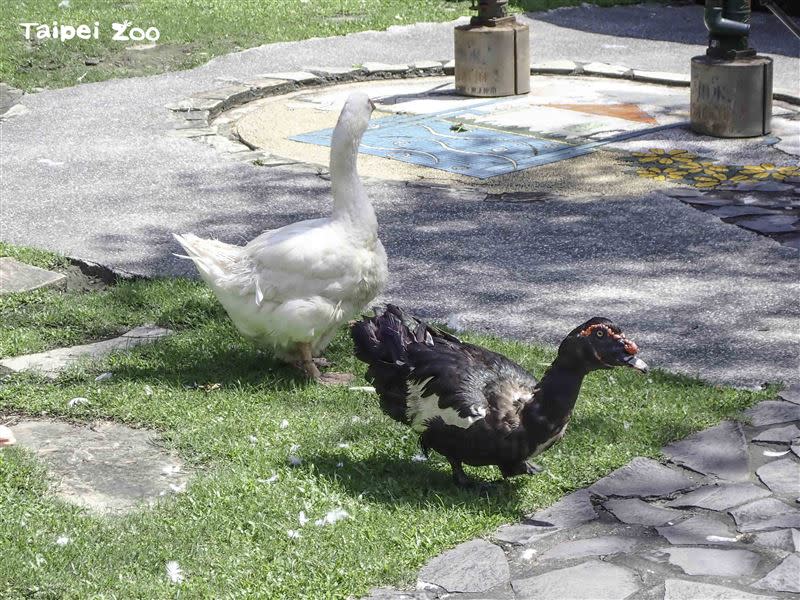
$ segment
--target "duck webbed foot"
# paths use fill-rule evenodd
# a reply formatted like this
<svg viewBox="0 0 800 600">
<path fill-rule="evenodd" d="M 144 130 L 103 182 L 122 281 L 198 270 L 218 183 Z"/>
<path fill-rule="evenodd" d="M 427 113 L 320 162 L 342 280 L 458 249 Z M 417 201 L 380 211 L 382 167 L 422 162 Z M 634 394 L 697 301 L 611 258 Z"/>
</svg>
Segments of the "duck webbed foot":
<svg viewBox="0 0 800 600">
<path fill-rule="evenodd" d="M 500 468 L 503 477 L 512 477 L 518 475 L 535 475 L 545 470 L 542 467 L 536 464 L 525 461 L 519 461 L 521 462 L 510 465 L 502 465 Z"/>
<path fill-rule="evenodd" d="M 463 488 L 474 486 L 474 482 L 467 476 L 463 469 L 461 462 L 450 459 L 448 459 L 452 468 L 453 478 L 455 485 Z"/>
<path fill-rule="evenodd" d="M 462 489 L 476 492 L 479 494 L 488 495 L 496 489 L 494 483 L 474 481 L 467 476 L 463 469 L 462 463 L 448 458 L 453 472 L 453 478 L 455 485 Z"/>
</svg>

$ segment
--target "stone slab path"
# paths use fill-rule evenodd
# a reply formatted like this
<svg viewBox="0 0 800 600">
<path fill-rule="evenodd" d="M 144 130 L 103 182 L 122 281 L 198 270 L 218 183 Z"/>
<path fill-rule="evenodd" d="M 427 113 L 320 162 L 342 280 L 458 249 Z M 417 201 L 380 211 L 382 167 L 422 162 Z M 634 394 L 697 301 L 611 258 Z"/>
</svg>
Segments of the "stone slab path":
<svg viewBox="0 0 800 600">
<path fill-rule="evenodd" d="M 55 379 L 66 369 L 86 361 L 97 360 L 117 351 L 124 351 L 139 345 L 152 343 L 172 333 L 171 330 L 149 325 L 144 325 L 130 330 L 119 337 L 87 344 L 56 349 L 44 352 L 13 357 L 0 360 L 0 372 L 10 372 L 33 371 L 41 374 L 50 379 Z"/>
<path fill-rule="evenodd" d="M 135 429 L 111 422 L 101 421 L 85 425 L 45 419 L 25 419 L 10 425 L 19 445 L 31 451 L 46 465 L 56 496 L 98 514 L 121 514 L 155 503 L 159 498 L 185 491 L 189 477 L 180 459 L 174 454 L 161 449 L 157 433 L 144 429 Z"/>
<path fill-rule="evenodd" d="M 10 257 L 0 257 L 0 294 L 26 292 L 46 288 L 65 289 L 67 280 L 65 275 L 20 262 Z"/>
<path fill-rule="evenodd" d="M 34 453 L 45 465 L 55 493 L 59 498 L 99 514 L 122 514 L 153 503 L 163 496 L 185 491 L 189 477 L 177 455 L 161 449 L 157 433 L 144 429 L 135 429 L 112 422 L 100 421 L 86 425 L 48 419 L 17 419 L 11 416 L 10 430 L 18 445 Z M 170 330 L 146 324 L 113 339 L 0 360 L 0 372 L 33 371 L 55 380 L 66 369 L 85 362 L 101 359 L 114 352 L 126 351 L 139 345 L 153 343 L 171 334 Z M 69 409 L 80 410 L 81 405 L 90 403 L 87 398 L 77 397 L 68 402 Z M 114 375 L 105 373 L 98 376 L 97 382 Z"/>
<path fill-rule="evenodd" d="M 763 402 L 745 413 L 754 423 L 725 422 L 663 448 L 666 464 L 639 456 L 586 489 L 571 493 L 555 504 L 530 516 L 521 523 L 503 526 L 487 538 L 468 541 L 429 561 L 420 572 L 415 590 L 375 589 L 367 600 L 432 600 L 436 599 L 533 600 L 764 600 L 796 597 L 800 590 L 800 459 L 788 448 L 800 442 L 800 405 L 785 399 L 797 400 L 800 385 L 784 391 L 781 400 Z"/>
</svg>

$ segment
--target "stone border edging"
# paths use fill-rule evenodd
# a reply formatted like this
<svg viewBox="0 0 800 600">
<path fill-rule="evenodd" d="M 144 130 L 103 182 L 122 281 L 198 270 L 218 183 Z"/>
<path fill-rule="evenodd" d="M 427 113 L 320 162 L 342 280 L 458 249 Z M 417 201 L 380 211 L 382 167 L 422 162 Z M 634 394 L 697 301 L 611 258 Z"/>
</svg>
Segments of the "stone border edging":
<svg viewBox="0 0 800 600">
<path fill-rule="evenodd" d="M 164 106 L 183 118 L 172 133 L 180 137 L 200 138 L 230 157 L 245 162 L 267 164 L 263 161 L 271 161 L 275 164 L 297 164 L 298 161 L 274 157 L 268 152 L 251 146 L 242 141 L 230 127 L 231 120 L 217 120 L 223 113 L 253 101 L 284 94 L 308 87 L 318 87 L 343 83 L 389 79 L 402 79 L 454 75 L 455 60 L 441 61 L 430 60 L 404 64 L 391 64 L 368 62 L 354 68 L 328 67 L 309 67 L 306 71 L 266 73 L 245 82 L 232 81 L 221 87 L 196 93 L 191 96 Z M 560 60 L 531 64 L 530 75 L 590 76 L 632 80 L 640 82 L 670 86 L 689 87 L 691 78 L 684 74 L 642 70 L 606 63 Z M 783 90 L 773 92 L 773 99 L 800 106 L 800 97 Z"/>
</svg>

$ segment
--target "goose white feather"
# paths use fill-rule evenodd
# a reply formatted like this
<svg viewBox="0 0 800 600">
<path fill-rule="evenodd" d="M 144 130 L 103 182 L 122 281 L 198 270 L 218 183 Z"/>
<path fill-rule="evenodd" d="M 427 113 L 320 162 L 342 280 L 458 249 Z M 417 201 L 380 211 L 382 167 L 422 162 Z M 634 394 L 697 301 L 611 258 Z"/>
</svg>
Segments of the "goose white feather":
<svg viewBox="0 0 800 600">
<path fill-rule="evenodd" d="M 188 234 L 175 236 L 242 334 L 260 344 L 272 348 L 277 357 L 286 360 L 298 360 L 301 344 L 309 345 L 314 356 L 320 355 L 340 326 L 359 312 L 384 288 L 388 274 L 386 253 L 378 237 L 375 213 L 356 171 L 357 150 L 374 106 L 366 95 L 356 92 L 347 99 L 332 136 L 330 164 L 334 206 L 332 216 L 298 222 L 261 234 L 244 246 L 237 246 Z"/>
</svg>

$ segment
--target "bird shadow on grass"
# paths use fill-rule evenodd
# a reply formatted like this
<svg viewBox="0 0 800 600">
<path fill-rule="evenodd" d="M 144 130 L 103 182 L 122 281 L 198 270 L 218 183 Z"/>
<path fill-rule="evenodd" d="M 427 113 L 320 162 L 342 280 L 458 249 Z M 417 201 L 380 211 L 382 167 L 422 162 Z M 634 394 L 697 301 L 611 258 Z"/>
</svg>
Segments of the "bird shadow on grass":
<svg viewBox="0 0 800 600">
<path fill-rule="evenodd" d="M 472 475 L 475 487 L 461 488 L 455 485 L 448 467 L 443 470 L 428 462 L 414 462 L 404 459 L 378 454 L 363 459 L 342 461 L 340 456 L 323 453 L 307 457 L 321 476 L 347 489 L 353 497 L 366 497 L 373 501 L 389 505 L 426 506 L 439 505 L 456 506 L 474 503 L 480 501 L 493 507 L 512 506 L 519 500 L 518 486 L 508 480 L 491 480 Z"/>
<path fill-rule="evenodd" d="M 277 391 L 286 391 L 309 385 L 309 381 L 300 370 L 279 360 L 266 351 L 260 351 L 246 341 L 233 338 L 208 342 L 199 334 L 197 341 L 185 336 L 174 335 L 160 340 L 155 344 L 138 347 L 132 352 L 112 356 L 106 366 L 120 379 L 135 381 L 158 381 L 186 386 L 206 384 L 232 384 L 267 388 Z"/>
</svg>

